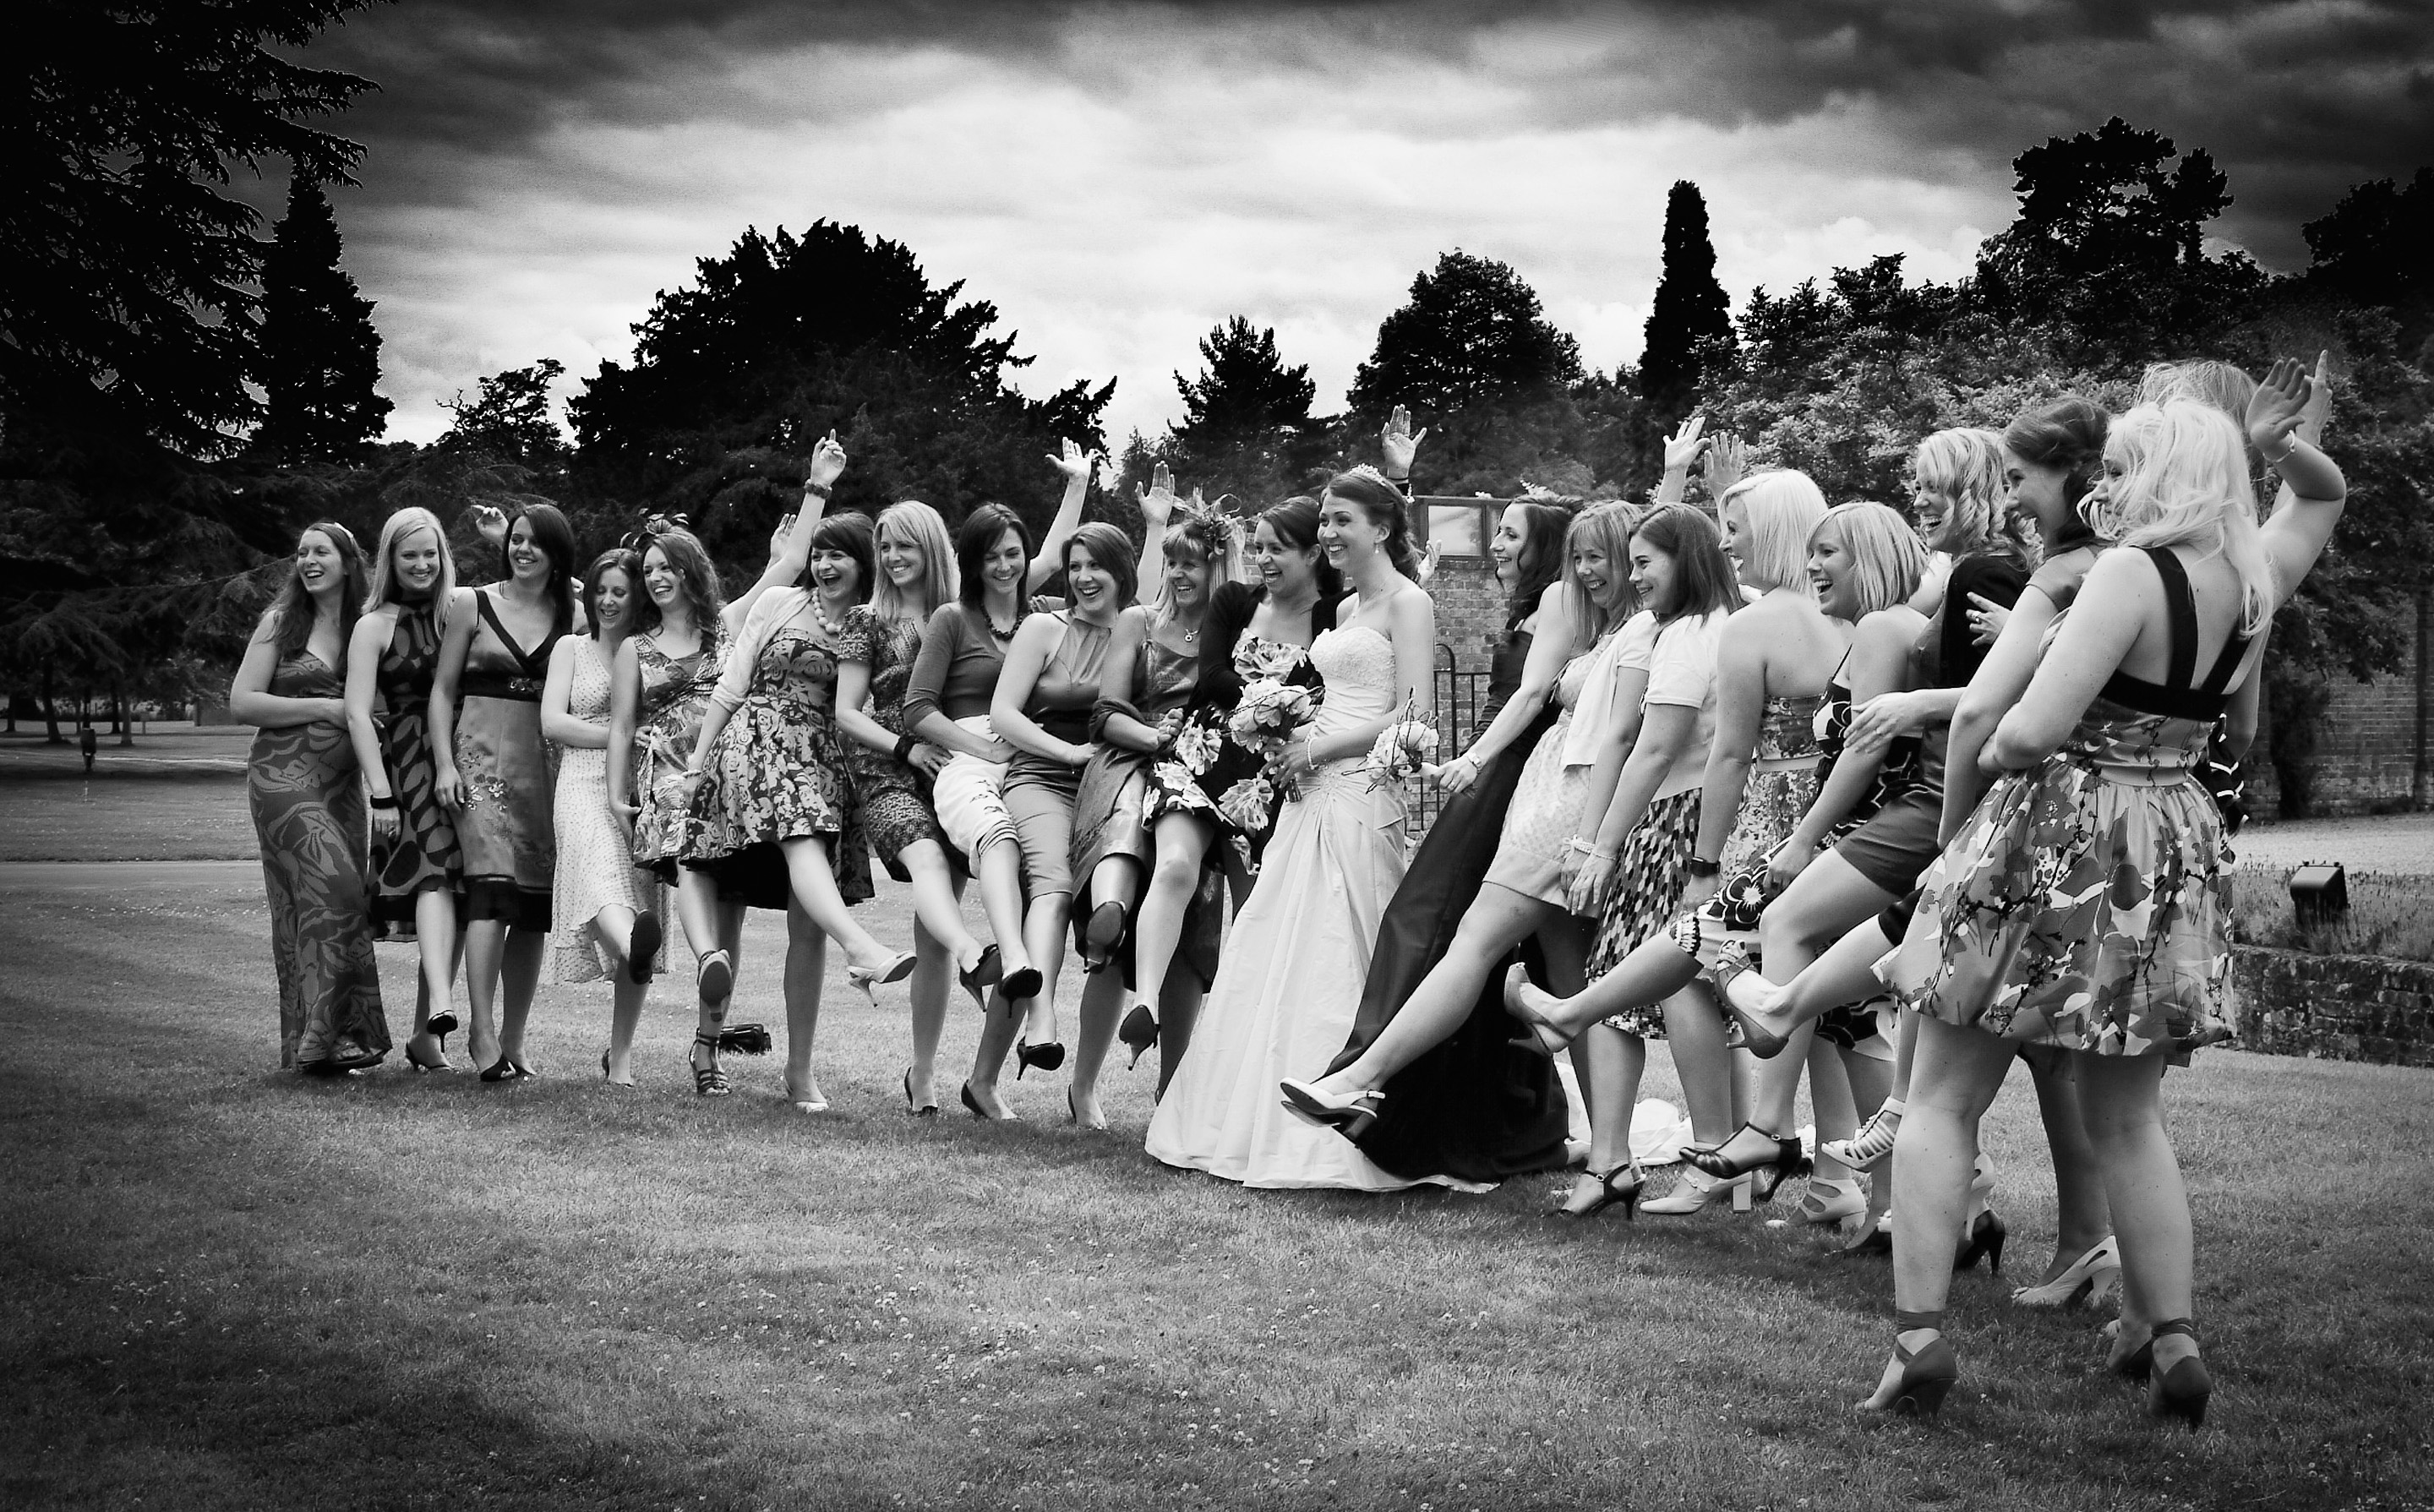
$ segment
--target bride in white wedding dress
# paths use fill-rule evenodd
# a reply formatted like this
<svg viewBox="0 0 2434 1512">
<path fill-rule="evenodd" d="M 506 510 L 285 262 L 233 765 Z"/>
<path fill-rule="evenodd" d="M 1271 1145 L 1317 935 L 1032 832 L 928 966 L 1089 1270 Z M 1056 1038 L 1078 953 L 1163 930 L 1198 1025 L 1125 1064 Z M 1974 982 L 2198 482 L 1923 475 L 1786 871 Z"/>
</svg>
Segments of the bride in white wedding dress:
<svg viewBox="0 0 2434 1512">
<path fill-rule="evenodd" d="M 1351 1142 L 1288 1110 L 1277 1097 L 1279 1079 L 1329 1058 L 1342 1047 L 1356 1014 L 1381 915 L 1406 866 L 1404 795 L 1399 782 L 1374 784 L 1364 758 L 1405 704 L 1428 697 L 1435 636 L 1432 603 L 1415 583 L 1405 501 L 1384 477 L 1364 467 L 1334 477 L 1323 496 L 1319 541 L 1354 593 L 1309 650 L 1326 690 L 1318 713 L 1279 761 L 1299 794 L 1284 804 L 1253 890 L 1235 920 L 1190 1047 L 1148 1126 L 1147 1151 L 1160 1160 L 1258 1187 L 1390 1190 L 1414 1185 L 1374 1165 Z"/>
</svg>

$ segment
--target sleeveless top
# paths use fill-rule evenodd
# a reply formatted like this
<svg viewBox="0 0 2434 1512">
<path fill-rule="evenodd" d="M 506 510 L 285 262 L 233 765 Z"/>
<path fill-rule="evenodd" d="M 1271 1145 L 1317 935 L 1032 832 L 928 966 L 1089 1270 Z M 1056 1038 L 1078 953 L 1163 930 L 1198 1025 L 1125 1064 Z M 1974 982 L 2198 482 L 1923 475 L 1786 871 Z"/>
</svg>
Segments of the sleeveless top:
<svg viewBox="0 0 2434 1512">
<path fill-rule="evenodd" d="M 2142 547 L 2162 578 L 2167 607 L 2169 648 L 2167 680 L 2159 685 L 2117 670 L 2100 693 L 2103 699 L 2139 713 L 2211 722 L 2222 714 L 2229 702 L 2228 685 L 2251 642 L 2245 633 L 2231 635 L 2203 682 L 2194 681 L 2198 631 L 2194 599 L 2185 570 L 2176 554 L 2168 547 Z"/>
<path fill-rule="evenodd" d="M 496 646 L 484 645 L 478 634 L 470 649 L 459 687 L 460 696 L 539 703 L 555 644 L 571 629 L 571 614 L 554 612 L 552 627 L 536 649 L 527 650 L 516 642 L 498 616 L 489 592 L 476 589 L 474 595 L 479 619 L 495 640 Z"/>
<path fill-rule="evenodd" d="M 1044 731 L 1069 743 L 1079 744 L 1088 741 L 1090 711 L 1098 699 L 1105 654 L 1111 639 L 1111 627 L 1091 626 L 1073 617 L 1070 611 L 1054 611 L 1065 629 L 1057 646 L 1038 673 L 1023 712 Z"/>
</svg>

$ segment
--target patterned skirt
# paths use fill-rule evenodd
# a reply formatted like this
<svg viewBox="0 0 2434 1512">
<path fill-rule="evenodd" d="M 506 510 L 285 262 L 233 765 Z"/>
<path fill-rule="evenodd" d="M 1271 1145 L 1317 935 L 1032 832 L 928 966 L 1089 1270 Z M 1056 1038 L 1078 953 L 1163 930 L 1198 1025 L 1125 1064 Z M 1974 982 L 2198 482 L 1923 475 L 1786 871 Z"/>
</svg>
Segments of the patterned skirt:
<svg viewBox="0 0 2434 1512">
<path fill-rule="evenodd" d="M 2186 772 L 2176 779 L 2070 760 L 2067 752 L 1999 781 L 1923 879 L 1919 905 L 1902 943 L 1877 969 L 1903 1006 L 2018 1041 L 2109 1055 L 2185 1054 L 2189 1044 L 2223 1037 L 2227 1024 L 2229 883 L 2220 812 L 2206 786 Z"/>
<path fill-rule="evenodd" d="M 713 875 L 723 895 L 763 908 L 783 908 L 790 886 L 780 847 L 786 840 L 814 837 L 824 840 L 841 898 L 850 904 L 872 897 L 868 849 L 851 801 L 833 726 L 828 719 L 771 701 L 748 696 L 719 735 L 676 839 L 684 866 Z"/>
<path fill-rule="evenodd" d="M 1684 868 L 1694 850 L 1700 816 L 1701 789 L 1694 788 L 1652 802 L 1645 816 L 1624 842 L 1618 858 L 1614 894 L 1600 923 L 1586 971 L 1592 979 L 1612 971 L 1644 940 L 1666 932 L 1676 910 L 1685 879 Z M 1665 1034 L 1661 1004 L 1633 1006 L 1603 1021 L 1614 1027 L 1643 1038 L 1661 1039 Z"/>
</svg>

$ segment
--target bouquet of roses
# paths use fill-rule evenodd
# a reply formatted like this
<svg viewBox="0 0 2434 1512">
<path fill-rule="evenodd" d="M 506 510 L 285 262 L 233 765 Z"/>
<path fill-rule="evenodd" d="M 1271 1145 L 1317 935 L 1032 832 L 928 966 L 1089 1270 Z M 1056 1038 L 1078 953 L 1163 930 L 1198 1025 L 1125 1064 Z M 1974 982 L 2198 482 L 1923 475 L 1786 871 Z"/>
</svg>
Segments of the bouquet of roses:
<svg viewBox="0 0 2434 1512">
<path fill-rule="evenodd" d="M 1243 834 L 1258 835 L 1266 829 L 1276 798 L 1276 789 L 1265 775 L 1259 775 L 1234 782 L 1218 799 L 1217 807 L 1221 816 Z"/>
<path fill-rule="evenodd" d="M 1239 646 L 1234 657 L 1235 669 L 1245 683 L 1265 679 L 1285 681 L 1308 662 L 1306 648 L 1252 636 Z"/>
<path fill-rule="evenodd" d="M 1221 753 L 1221 740 L 1208 725 L 1196 719 L 1185 723 L 1172 734 L 1169 746 L 1174 759 L 1191 777 L 1195 779 L 1207 774 Z"/>
<path fill-rule="evenodd" d="M 1240 745 L 1272 762 L 1300 726 L 1310 721 L 1314 704 L 1308 690 L 1272 678 L 1262 678 L 1248 684 L 1228 720 L 1229 732 Z"/>
<path fill-rule="evenodd" d="M 1401 714 L 1380 734 L 1368 755 L 1365 769 L 1371 773 L 1370 789 L 1417 775 L 1426 760 L 1437 750 L 1439 735 L 1429 716 L 1418 710 L 1415 701 L 1408 699 Z"/>
</svg>

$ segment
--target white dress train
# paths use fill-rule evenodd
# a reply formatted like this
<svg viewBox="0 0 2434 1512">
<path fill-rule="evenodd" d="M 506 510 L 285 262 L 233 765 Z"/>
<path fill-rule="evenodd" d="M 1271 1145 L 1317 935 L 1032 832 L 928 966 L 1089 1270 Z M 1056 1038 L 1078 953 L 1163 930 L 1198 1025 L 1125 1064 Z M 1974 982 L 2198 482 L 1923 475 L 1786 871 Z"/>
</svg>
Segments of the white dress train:
<svg viewBox="0 0 2434 1512">
<path fill-rule="evenodd" d="M 1303 782 L 1301 797 L 1284 804 L 1255 885 L 1234 923 L 1186 1055 L 1150 1123 L 1145 1147 L 1155 1159 L 1255 1187 L 1394 1190 L 1419 1184 L 1383 1171 L 1338 1133 L 1306 1123 L 1280 1105 L 1279 1080 L 1317 1074 L 1343 1049 L 1356 1015 L 1380 919 L 1405 868 L 1405 807 L 1400 783 L 1372 787 L 1364 754 L 1330 763 Z M 1372 627 L 1323 631 L 1309 651 L 1327 689 L 1312 729 L 1321 737 L 1378 718 L 1396 705 L 1396 658 L 1389 639 Z"/>
</svg>

